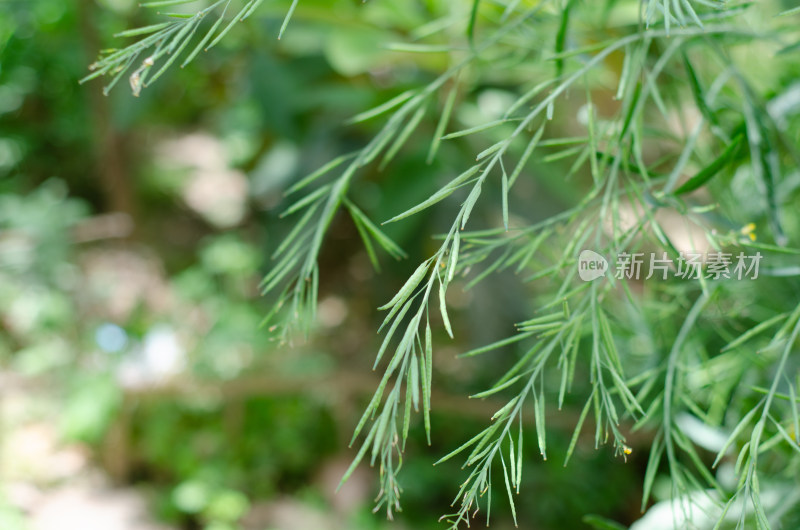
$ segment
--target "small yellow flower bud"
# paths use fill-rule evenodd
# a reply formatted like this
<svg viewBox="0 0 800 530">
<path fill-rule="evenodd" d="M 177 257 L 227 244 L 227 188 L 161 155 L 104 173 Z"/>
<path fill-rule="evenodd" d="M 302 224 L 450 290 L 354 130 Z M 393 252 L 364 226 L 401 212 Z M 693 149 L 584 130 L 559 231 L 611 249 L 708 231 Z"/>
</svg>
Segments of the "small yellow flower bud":
<svg viewBox="0 0 800 530">
<path fill-rule="evenodd" d="M 756 223 L 750 223 L 741 228 L 740 233 L 749 237 L 752 241 L 756 241 L 756 236 L 754 232 L 756 228 Z"/>
</svg>

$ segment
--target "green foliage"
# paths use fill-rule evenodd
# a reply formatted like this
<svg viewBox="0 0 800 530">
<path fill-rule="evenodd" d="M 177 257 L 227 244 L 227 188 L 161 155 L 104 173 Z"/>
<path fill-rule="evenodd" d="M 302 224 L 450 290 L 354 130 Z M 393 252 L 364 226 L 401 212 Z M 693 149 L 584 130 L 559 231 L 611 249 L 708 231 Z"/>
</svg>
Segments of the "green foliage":
<svg viewBox="0 0 800 530">
<path fill-rule="evenodd" d="M 609 443 L 620 460 L 637 455 L 630 439 L 643 433 L 651 441 L 644 475 L 642 509 L 646 509 L 661 480 L 667 480 L 665 499 L 688 521 L 692 503 L 707 498 L 719 525 L 767 528 L 780 526 L 786 514 L 764 494 L 797 486 L 797 339 L 800 329 L 796 259 L 800 226 L 796 211 L 798 143 L 797 89 L 787 72 L 795 72 L 796 11 L 774 2 L 737 4 L 680 0 L 565 2 L 427 2 L 432 22 L 387 47 L 417 61 L 426 75 L 353 118 L 350 123 L 374 127 L 373 138 L 289 186 L 283 215 L 293 220 L 260 287 L 274 303 L 264 322 L 283 343 L 314 330 L 320 287 L 326 275 L 321 256 L 338 216 L 346 211 L 375 266 L 381 249 L 396 259 L 405 254 L 388 234 L 393 224 L 442 211 L 448 217 L 432 248 L 380 310 L 385 311 L 375 363 L 386 368 L 353 436 L 361 445 L 344 481 L 363 459 L 379 466 L 380 488 L 376 505 L 391 515 L 400 508 L 401 468 L 414 414 L 420 411 L 425 437 L 433 444 L 438 434 L 433 421 L 438 329 L 452 337 L 461 331 L 448 303 L 448 294 L 511 273 L 528 308 L 514 335 L 462 355 L 485 369 L 493 354 L 505 364 L 493 383 L 473 395 L 475 399 L 501 398 L 500 406 L 472 438 L 443 452 L 442 463 L 458 457 L 465 467 L 447 522 L 457 528 L 504 496 L 515 521 L 529 446 L 545 459 L 554 453 L 548 424 L 562 407 L 576 412 L 571 435 L 561 448 L 566 464 L 588 431 L 597 450 Z M 577 255 L 586 248 L 611 257 L 627 252 L 663 253 L 674 260 L 696 247 L 713 251 L 763 253 L 765 270 L 753 281 L 606 278 L 586 284 L 577 278 Z M 188 16 L 122 34 L 144 38 L 99 60 L 95 75 L 123 75 L 146 48 L 155 50 L 131 76 L 134 94 L 156 79 L 187 45 L 206 14 L 229 3 L 218 2 Z M 372 178 L 373 168 L 402 163 L 404 154 L 423 149 L 432 163 L 449 149 L 464 149 L 457 167 L 436 166 L 441 176 L 419 200 L 371 211 L 359 202 L 359 188 Z M 226 27 L 251 14 L 259 2 L 248 2 Z M 597 527 L 616 527 L 598 515 L 586 520 Z M 227 34 L 213 27 L 200 42 Z M 525 436 L 524 420 L 533 417 L 533 436 Z M 725 463 L 734 480 L 716 470 Z M 165 59 L 161 69 L 149 74 L 158 59 Z"/>
<path fill-rule="evenodd" d="M 259 7 L 263 0 L 249 0 L 233 6 L 238 10 L 229 20 L 226 16 L 233 0 L 218 0 L 193 13 L 164 13 L 171 21 L 149 25 L 118 33 L 116 37 L 124 38 L 146 36 L 133 44 L 121 49 L 106 50 L 101 58 L 89 67 L 94 72 L 83 79 L 85 81 L 109 74 L 113 78 L 103 91 L 107 94 L 114 86 L 135 64 L 137 59 L 145 53 L 151 51 L 129 77 L 130 85 L 134 95 L 138 96 L 143 88 L 155 82 L 177 59 L 185 51 L 189 51 L 180 67 L 184 67 L 202 51 L 207 51 L 218 43 L 236 24 L 245 20 Z M 195 0 L 161 0 L 140 4 L 144 7 L 156 8 L 180 6 L 197 2 Z M 204 36 L 194 45 L 193 38 L 203 24 L 205 18 L 215 16 L 216 20 L 205 32 Z M 295 0 L 292 5 L 281 30 L 281 35 L 297 4 Z M 163 60 L 157 69 L 153 70 L 157 63 Z M 188 48 L 191 43 L 194 47 Z"/>
</svg>

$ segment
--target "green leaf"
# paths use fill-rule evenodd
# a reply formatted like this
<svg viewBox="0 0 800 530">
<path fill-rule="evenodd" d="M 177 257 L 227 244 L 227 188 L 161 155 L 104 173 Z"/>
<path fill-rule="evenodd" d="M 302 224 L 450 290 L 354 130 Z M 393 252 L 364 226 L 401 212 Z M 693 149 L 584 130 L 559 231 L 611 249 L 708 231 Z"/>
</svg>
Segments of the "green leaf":
<svg viewBox="0 0 800 530">
<path fill-rule="evenodd" d="M 674 195 L 680 195 L 697 189 L 705 184 L 718 174 L 721 170 L 725 168 L 728 164 L 735 157 L 743 138 L 741 134 L 734 138 L 722 154 L 695 175 L 674 191 Z"/>
<path fill-rule="evenodd" d="M 641 507 L 641 511 L 644 512 L 650 497 L 657 472 L 664 451 L 663 438 L 663 434 L 660 430 L 655 437 L 652 444 L 649 455 L 643 483 L 643 494 Z"/>
<path fill-rule="evenodd" d="M 453 332 L 451 326 L 447 311 L 445 291 L 444 284 L 440 282 L 439 294 L 440 306 L 440 310 L 445 328 L 450 338 L 454 338 Z"/>
<path fill-rule="evenodd" d="M 412 400 L 415 411 L 419 412 L 419 398 L 420 394 L 419 383 L 420 379 L 418 359 L 416 355 L 412 355 L 411 362 L 409 382 L 411 386 Z"/>
<path fill-rule="evenodd" d="M 391 327 L 390 327 L 378 352 L 373 366 L 373 370 L 376 368 L 388 346 L 392 337 L 402 321 L 412 304 L 413 300 L 407 300 L 403 305 L 393 322 Z"/>
<path fill-rule="evenodd" d="M 286 217 L 309 205 L 314 203 L 328 193 L 332 188 L 332 184 L 327 184 L 308 194 L 291 205 L 285 210 L 281 212 L 280 217 Z"/>
<path fill-rule="evenodd" d="M 566 467 L 574 451 L 584 422 L 593 402 L 593 398 L 596 394 L 596 391 L 593 391 L 583 408 L 575 427 L 565 456 L 564 466 Z"/>
<path fill-rule="evenodd" d="M 318 169 L 292 186 L 286 191 L 286 195 L 292 194 L 313 182 L 319 178 L 325 175 L 346 161 L 355 157 L 357 153 L 350 153 L 335 158 Z"/>
<path fill-rule="evenodd" d="M 546 451 L 545 411 L 545 400 L 543 390 L 543 385 L 540 386 L 538 397 L 535 392 L 533 392 L 535 415 L 535 421 L 539 450 L 544 460 L 547 460 Z"/>
<path fill-rule="evenodd" d="M 543 134 L 545 127 L 543 123 L 529 142 L 523 154 L 509 179 L 508 187 L 511 189 L 524 168 L 533 152 L 537 146 Z"/>
<path fill-rule="evenodd" d="M 791 8 L 782 12 L 775 16 L 779 17 L 790 16 L 797 14 L 800 14 L 800 6 L 792 8 Z"/>
<path fill-rule="evenodd" d="M 487 436 L 487 431 L 494 428 L 493 426 L 488 428 L 476 435 L 472 438 L 457 448 L 435 462 L 434 465 L 437 465 L 446 461 L 450 459 L 463 451 L 467 448 L 474 444 L 479 440 Z"/>
<path fill-rule="evenodd" d="M 519 121 L 518 119 L 500 119 L 459 131 L 448 134 L 442 137 L 442 140 L 447 140 L 461 137 L 473 134 L 487 130 L 498 126 L 507 123 Z"/>
<path fill-rule="evenodd" d="M 476 157 L 476 161 L 480 161 L 492 154 L 493 154 L 505 147 L 507 145 L 507 141 L 503 140 L 498 142 L 494 144 L 488 148 L 480 152 Z"/>
<path fill-rule="evenodd" d="M 480 196 L 482 188 L 480 179 L 473 188 L 463 206 L 461 214 L 461 227 L 462 231 L 465 228 L 471 214 L 473 208 L 477 201 Z"/>
<path fill-rule="evenodd" d="M 279 32 L 278 39 L 281 39 L 291 19 L 299 0 L 293 0 L 293 1 L 284 19 Z"/>
<path fill-rule="evenodd" d="M 205 49 L 208 50 L 212 48 L 222 40 L 233 27 L 247 16 L 262 0 L 250 0 L 231 20 L 228 24 Z"/>
<path fill-rule="evenodd" d="M 425 430 L 427 438 L 428 445 L 431 446 L 431 440 L 430 433 L 431 429 L 430 420 L 431 398 L 432 366 L 432 341 L 430 323 L 426 319 L 425 338 L 424 369 L 422 370 L 423 384 L 423 413 Z"/>
<path fill-rule="evenodd" d="M 369 233 L 375 240 L 388 254 L 396 259 L 406 258 L 406 254 L 402 249 L 377 226 L 359 209 L 346 197 L 343 202 L 355 220 L 362 225 L 365 231 Z"/>
<path fill-rule="evenodd" d="M 166 22 L 162 23 L 156 24 L 128 30 L 115 34 L 114 36 L 119 38 L 136 36 L 148 34 L 157 32 L 167 28 L 173 27 L 177 24 L 174 22 Z"/>
<path fill-rule="evenodd" d="M 500 453 L 501 462 L 503 470 L 505 484 L 508 498 L 512 513 L 512 517 L 514 521 L 515 526 L 518 526 L 516 510 L 514 502 L 508 470 L 506 466 L 502 451 Z"/>
<path fill-rule="evenodd" d="M 221 14 L 206 34 L 187 57 L 181 65 L 181 69 L 186 66 L 198 55 L 201 50 L 206 50 L 207 45 L 223 22 L 228 8 L 230 4 L 230 0 L 228 0 L 225 5 Z"/>
<path fill-rule="evenodd" d="M 508 194 L 509 188 L 508 181 L 508 177 L 504 169 L 503 170 L 501 179 L 501 197 L 502 215 L 504 228 L 508 230 L 509 223 L 508 200 Z"/>
<path fill-rule="evenodd" d="M 749 340 L 754 336 L 782 321 L 786 319 L 789 313 L 782 313 L 756 325 L 745 332 L 722 348 L 721 352 L 725 352 L 735 348 L 743 344 Z"/>
<path fill-rule="evenodd" d="M 519 427 L 517 447 L 517 462 L 516 469 L 517 473 L 515 478 L 517 489 L 518 494 L 521 483 L 522 477 L 523 455 L 523 435 L 522 416 L 520 413 L 519 420 Z"/>
<path fill-rule="evenodd" d="M 735 442 L 741 432 L 748 426 L 759 409 L 758 405 L 746 413 L 738 423 L 718 453 L 711 467 L 715 468 L 727 452 L 728 448 Z"/>
<path fill-rule="evenodd" d="M 353 124 L 362 122 L 378 116 L 396 107 L 405 102 L 415 95 L 415 90 L 409 90 L 404 92 L 384 103 L 374 108 L 359 114 L 347 121 L 347 124 Z"/>
<path fill-rule="evenodd" d="M 628 130 L 635 116 L 642 90 L 642 83 L 638 82 L 635 87 L 631 99 L 628 104 L 628 108 L 622 127 L 619 137 L 621 139 L 625 138 Z"/>
<path fill-rule="evenodd" d="M 564 52 L 570 17 L 570 12 L 573 6 L 574 0 L 569 0 L 562 10 L 560 23 L 556 38 L 554 50 L 556 57 L 556 78 L 560 78 L 563 72 L 564 60 L 560 55 Z"/>
<path fill-rule="evenodd" d="M 355 225 L 364 245 L 373 268 L 376 272 L 380 272 L 380 264 L 369 236 L 360 218 L 355 215 L 351 215 Z"/>
<path fill-rule="evenodd" d="M 446 279 L 446 283 L 450 283 L 453 279 L 457 267 L 460 249 L 460 232 L 456 230 L 453 237 L 453 242 L 448 259 L 445 273 Z"/>
<path fill-rule="evenodd" d="M 431 264 L 431 260 L 427 260 L 419 265 L 412 275 L 408 279 L 406 282 L 391 300 L 386 304 L 378 308 L 381 310 L 389 309 L 398 304 L 406 301 L 417 287 L 427 272 Z"/>
<path fill-rule="evenodd" d="M 510 386 L 517 382 L 522 376 L 522 374 L 516 376 L 501 384 L 496 385 L 490 389 L 470 396 L 470 398 L 475 399 L 481 399 L 492 395 L 497 393 Z"/>
<path fill-rule="evenodd" d="M 426 112 L 426 105 L 421 105 L 397 137 L 391 147 L 386 152 L 379 167 L 382 171 L 396 155 L 419 125 Z"/>
<path fill-rule="evenodd" d="M 470 357 L 496 350 L 504 346 L 518 342 L 530 337 L 535 334 L 532 332 L 528 332 L 526 333 L 520 333 L 485 346 L 468 351 L 459 355 L 459 357 Z"/>
<path fill-rule="evenodd" d="M 707 91 L 701 84 L 696 72 L 685 51 L 682 51 L 682 55 L 684 66 L 689 78 L 689 82 L 696 105 L 703 115 L 710 123 L 715 124 L 719 123 L 716 116 L 711 110 L 708 105 L 705 95 Z"/>
<path fill-rule="evenodd" d="M 480 4 L 480 0 L 473 0 L 471 9 L 470 16 L 467 28 L 467 36 L 470 46 L 474 48 L 474 35 L 478 12 Z"/>
<path fill-rule="evenodd" d="M 752 248 L 758 250 L 762 250 L 785 254 L 796 255 L 800 255 L 800 249 L 796 248 L 784 247 L 762 243 L 753 242 L 748 240 L 743 239 L 740 243 L 740 245 L 745 247 Z"/>
<path fill-rule="evenodd" d="M 481 166 L 474 166 L 451 181 L 424 201 L 386 221 L 383 224 L 395 222 L 415 214 L 439 202 L 447 197 L 478 172 Z"/>
<path fill-rule="evenodd" d="M 504 419 L 509 413 L 516 403 L 520 400 L 521 396 L 518 395 L 509 400 L 506 404 L 493 414 L 490 420 Z"/>
</svg>

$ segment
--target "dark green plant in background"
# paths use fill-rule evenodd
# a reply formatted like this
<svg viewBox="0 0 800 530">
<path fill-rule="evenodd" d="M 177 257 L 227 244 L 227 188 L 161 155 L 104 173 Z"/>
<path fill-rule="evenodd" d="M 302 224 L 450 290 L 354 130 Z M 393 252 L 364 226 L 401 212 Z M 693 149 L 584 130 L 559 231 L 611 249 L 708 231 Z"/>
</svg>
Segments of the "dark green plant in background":
<svg viewBox="0 0 800 530">
<path fill-rule="evenodd" d="M 753 528 L 793 527 L 800 517 L 798 489 L 798 335 L 800 331 L 798 145 L 800 134 L 797 8 L 785 2 L 620 1 L 373 1 L 363 6 L 294 1 L 268 28 L 290 50 L 314 45 L 314 30 L 350 17 L 364 21 L 328 44 L 327 55 L 345 72 L 370 74 L 368 81 L 385 87 L 382 101 L 349 121 L 371 139 L 347 138 L 307 177 L 285 182 L 285 237 L 270 249 L 273 260 L 260 288 L 269 302 L 264 329 L 283 345 L 315 334 L 319 293 L 324 291 L 337 228 L 346 217 L 378 270 L 381 250 L 394 258 L 423 254 L 422 262 L 407 264 L 408 277 L 387 300 L 374 367 L 384 371 L 353 436 L 360 448 L 347 476 L 364 459 L 379 468 L 380 484 L 377 506 L 391 514 L 400 508 L 401 482 L 413 490 L 412 459 L 403 456 L 407 441 L 420 434 L 440 452 L 440 463 L 462 462 L 462 476 L 443 484 L 455 499 L 446 520 L 454 529 L 498 503 L 507 504 L 514 520 L 526 502 L 523 476 L 537 473 L 529 451 L 568 463 L 587 437 L 596 450 L 613 452 L 621 463 L 645 451 L 641 509 L 649 508 L 652 495 L 664 500 L 678 526 Z M 171 66 L 210 61 L 200 53 L 245 29 L 236 24 L 263 11 L 287 8 L 259 1 L 165 1 L 145 3 L 166 18 L 118 34 L 134 44 L 102 53 L 87 79 L 105 75 L 109 89 L 124 77 L 138 96 Z M 471 435 L 444 448 L 437 443 L 435 384 L 449 385 L 436 365 L 440 349 L 461 330 L 451 300 L 484 289 L 471 302 L 492 312 L 492 298 L 513 299 L 521 310 L 505 313 L 491 344 L 462 351 L 460 363 L 473 363 L 473 378 L 457 389 L 499 405 Z M 585 282 L 578 278 L 578 255 L 589 248 L 612 261 L 626 253 L 653 253 L 677 263 L 686 252 L 761 255 L 757 279 L 716 278 L 708 265 L 698 279 L 614 277 Z M 436 180 L 414 178 L 425 160 Z M 562 415 L 569 417 L 569 428 L 547 426 Z M 599 527 L 612 524 L 592 515 L 586 521 Z M 403 229 L 422 234 L 415 243 Z M 422 246 L 403 249 L 394 240 Z M 414 427 L 420 411 L 423 435 Z M 276 75 L 265 86 L 282 83 Z"/>
</svg>

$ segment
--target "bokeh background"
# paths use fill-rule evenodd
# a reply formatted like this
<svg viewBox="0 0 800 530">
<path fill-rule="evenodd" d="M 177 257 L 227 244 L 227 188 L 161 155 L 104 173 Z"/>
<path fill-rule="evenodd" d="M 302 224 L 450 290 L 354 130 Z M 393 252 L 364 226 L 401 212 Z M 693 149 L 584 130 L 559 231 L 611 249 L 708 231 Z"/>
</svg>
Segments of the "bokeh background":
<svg viewBox="0 0 800 530">
<path fill-rule="evenodd" d="M 453 204 L 384 228 L 410 256 L 400 263 L 382 255 L 380 274 L 374 270 L 351 221 L 337 217 L 321 258 L 320 312 L 313 334 L 290 345 L 273 342 L 259 325 L 271 306 L 258 289 L 273 252 L 293 221 L 279 218 L 285 186 L 339 155 L 364 145 L 381 125 L 374 120 L 346 126 L 347 119 L 430 79 L 447 65 L 445 55 L 412 56 L 384 49 L 387 42 L 404 39 L 450 11 L 447 1 L 303 1 L 284 39 L 275 39 L 289 2 L 266 2 L 252 20 L 235 28 L 221 44 L 183 69 L 175 68 L 135 99 L 123 83 L 105 98 L 100 81 L 78 84 L 100 49 L 118 45 L 112 34 L 152 20 L 133 0 L 1 0 L 0 5 L 0 528 L 7 530 L 211 530 L 436 528 L 436 519 L 449 510 L 461 472 L 457 459 L 435 468 L 431 464 L 477 432 L 497 408 L 495 401 L 467 401 L 468 394 L 488 387 L 505 368 L 504 353 L 482 361 L 458 360 L 456 354 L 507 335 L 530 313 L 527 294 L 509 273 L 466 292 L 451 288 L 455 341 L 438 329 L 432 447 L 415 421 L 403 469 L 404 509 L 391 523 L 371 511 L 376 491 L 375 470 L 364 463 L 337 495 L 334 491 L 355 452 L 348 447 L 352 430 L 378 379 L 372 367 L 381 315 L 376 311 L 435 246 L 429 237 L 451 222 Z M 581 437 L 569 469 L 563 468 L 563 453 L 580 410 L 567 407 L 550 421 L 552 457 L 541 462 L 532 445 L 517 509 L 524 528 L 579 528 L 587 512 L 629 523 L 638 518 L 648 439 L 630 439 L 634 452 L 625 462 Z M 427 196 L 440 175 L 475 157 L 468 144 L 444 143 L 435 163 L 426 164 L 428 141 L 411 142 L 387 169 L 369 168 L 352 193 L 359 206 L 381 222 Z M 517 80 L 489 77 L 458 109 L 464 127 L 496 119 Z M 543 174 L 536 200 L 512 206 L 536 219 L 560 210 L 575 194 L 556 180 Z M 493 516 L 493 528 L 514 527 L 501 499 Z M 429 138 L 436 124 L 433 118 L 420 129 Z"/>
</svg>

